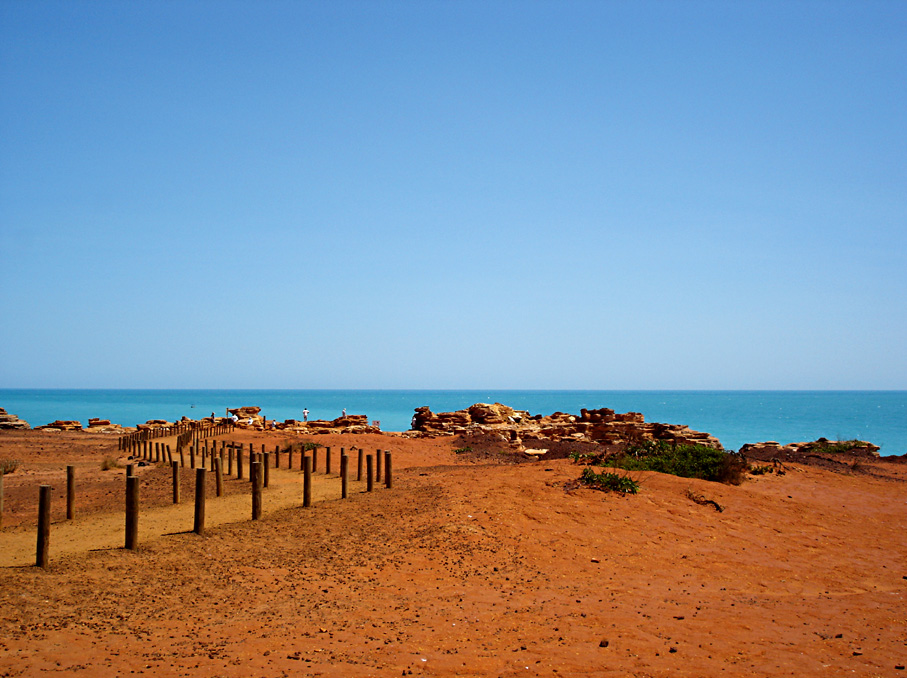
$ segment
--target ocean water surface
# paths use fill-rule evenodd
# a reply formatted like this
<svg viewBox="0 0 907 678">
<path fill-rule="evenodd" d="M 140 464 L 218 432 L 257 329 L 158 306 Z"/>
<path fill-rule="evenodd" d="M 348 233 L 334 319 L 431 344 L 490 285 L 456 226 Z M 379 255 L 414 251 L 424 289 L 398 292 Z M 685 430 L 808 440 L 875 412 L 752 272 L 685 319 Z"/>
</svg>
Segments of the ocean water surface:
<svg viewBox="0 0 907 678">
<path fill-rule="evenodd" d="M 415 407 L 426 405 L 436 412 L 463 409 L 476 402 L 498 402 L 535 414 L 550 414 L 556 411 L 579 413 L 580 409 L 611 408 L 618 412 L 640 411 L 648 421 L 683 424 L 716 436 L 727 449 L 737 449 L 745 443 L 772 440 L 784 443 L 814 440 L 818 438 L 867 440 L 881 447 L 881 455 L 907 453 L 907 391 L 619 391 L 483 390 L 120 390 L 0 389 L 0 406 L 36 427 L 58 419 L 79 420 L 86 426 L 89 418 L 102 418 L 127 427 L 153 419 L 175 420 L 185 416 L 196 419 L 215 413 L 223 416 L 228 408 L 252 405 L 261 407 L 263 416 L 275 419 L 302 419 L 302 409 L 308 407 L 310 419 L 334 419 L 345 408 L 349 414 L 363 414 L 387 431 L 407 431 Z"/>
</svg>

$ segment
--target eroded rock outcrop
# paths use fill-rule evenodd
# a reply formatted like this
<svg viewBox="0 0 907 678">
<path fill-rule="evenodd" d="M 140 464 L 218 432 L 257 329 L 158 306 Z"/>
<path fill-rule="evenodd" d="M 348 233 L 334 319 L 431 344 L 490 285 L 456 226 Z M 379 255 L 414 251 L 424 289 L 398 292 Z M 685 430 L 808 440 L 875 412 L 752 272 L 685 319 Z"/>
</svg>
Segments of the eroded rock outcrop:
<svg viewBox="0 0 907 678">
<path fill-rule="evenodd" d="M 87 431 L 95 433 L 121 433 L 127 429 L 118 424 L 112 424 L 109 419 L 89 418 Z"/>
<path fill-rule="evenodd" d="M 57 420 L 46 425 L 35 427 L 36 430 L 57 431 L 80 431 L 84 430 L 80 421 L 64 420 Z"/>
<path fill-rule="evenodd" d="M 843 454 L 861 457 L 879 457 L 879 447 L 869 442 L 857 440 L 839 441 L 830 441 L 825 438 L 820 438 L 815 441 L 791 443 L 786 445 L 781 445 L 775 441 L 769 441 L 745 444 L 738 452 L 752 459 L 769 461 L 773 458 L 783 460 L 795 460 L 806 455 L 832 455 Z"/>
<path fill-rule="evenodd" d="M 502 434 L 516 446 L 520 446 L 523 438 L 532 439 L 532 449 L 537 450 L 539 440 L 591 442 L 609 446 L 622 447 L 651 440 L 662 440 L 678 444 L 699 444 L 722 450 L 721 442 L 711 434 L 695 431 L 684 425 L 645 422 L 643 415 L 635 412 L 617 413 L 607 408 L 592 410 L 582 409 L 578 415 L 556 412 L 548 416 L 532 415 L 525 411 L 516 410 L 500 403 L 489 404 L 477 403 L 464 410 L 435 414 L 426 406 L 416 408 L 411 427 L 416 435 L 428 436 L 461 434 L 476 431 L 496 432 Z"/>
<path fill-rule="evenodd" d="M 27 422 L 21 419 L 16 415 L 7 413 L 6 409 L 0 408 L 0 430 L 28 430 L 32 427 Z"/>
<path fill-rule="evenodd" d="M 312 420 L 305 422 L 293 419 L 282 422 L 276 423 L 275 428 L 279 430 L 290 430 L 309 433 L 321 433 L 325 434 L 332 433 L 381 433 L 380 428 L 370 425 L 367 415 L 347 415 L 331 420 Z"/>
</svg>

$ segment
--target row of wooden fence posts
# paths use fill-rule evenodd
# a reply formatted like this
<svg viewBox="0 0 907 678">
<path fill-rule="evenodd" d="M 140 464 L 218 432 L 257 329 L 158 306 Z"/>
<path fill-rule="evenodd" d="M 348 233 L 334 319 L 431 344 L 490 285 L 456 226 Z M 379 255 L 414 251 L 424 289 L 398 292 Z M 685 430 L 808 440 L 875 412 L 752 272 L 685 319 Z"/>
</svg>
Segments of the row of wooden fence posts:
<svg viewBox="0 0 907 678">
<path fill-rule="evenodd" d="M 178 453 L 182 456 L 183 448 L 190 443 L 197 448 L 200 441 L 206 438 L 229 434 L 235 429 L 232 422 L 213 425 L 209 425 L 191 428 L 184 424 L 180 424 L 170 427 L 160 427 L 153 429 L 139 431 L 119 437 L 119 449 L 128 451 L 134 456 L 139 456 L 154 461 L 161 461 L 155 456 L 151 456 L 150 442 L 155 438 L 167 437 L 175 434 L 177 438 L 176 444 Z"/>
<path fill-rule="evenodd" d="M 125 549 L 134 550 L 138 547 L 139 480 L 134 474 L 134 464 L 128 464 L 126 468 L 126 484 Z M 259 520 L 262 514 L 262 489 L 268 485 L 270 455 L 262 444 L 262 453 L 255 453 L 250 443 L 250 479 L 252 487 L 252 520 Z M 36 566 L 45 568 L 48 562 L 50 527 L 51 485 L 41 485 L 39 489 L 39 511 L 36 556 Z M 193 532 L 203 534 L 205 521 L 206 483 L 207 468 L 196 468 L 194 520 Z M 312 473 L 318 456 L 316 447 L 311 456 L 303 454 L 301 462 L 304 474 L 303 491 L 303 507 L 310 507 L 312 503 Z M 380 483 L 382 458 L 386 488 L 392 488 L 392 459 L 390 451 L 378 450 L 376 455 L 377 479 Z M 67 520 L 73 520 L 75 511 L 75 466 L 67 466 Z M 219 498 L 223 492 L 222 456 L 226 445 L 223 441 L 220 456 L 212 449 L 212 464 L 216 477 L 216 493 Z M 344 448 L 340 450 L 341 498 L 348 498 L 348 474 L 349 458 Z M 171 459 L 174 504 L 180 504 L 181 463 Z M 373 455 L 364 455 L 367 469 L 367 491 L 371 493 L 376 476 L 373 472 Z M 243 445 L 239 444 L 236 452 L 238 480 L 243 478 Z M 2 520 L 3 502 L 3 476 L 0 474 L 0 520 Z M 329 446 L 326 450 L 326 474 L 331 470 L 331 456 Z M 229 443 L 229 450 L 230 474 L 232 469 L 234 443 Z M 275 466 L 279 467 L 279 445 L 275 451 Z M 360 478 L 364 451 L 359 449 Z M 292 463 L 292 448 L 288 459 Z"/>
<path fill-rule="evenodd" d="M 138 442 L 145 442 L 155 438 L 166 437 L 177 435 L 178 441 L 182 444 L 190 440 L 205 437 L 223 435 L 234 431 L 234 425 L 232 421 L 227 421 L 216 424 L 207 424 L 199 426 L 193 426 L 196 422 L 191 424 L 179 423 L 169 426 L 163 426 L 137 431 L 121 436 L 118 440 L 118 450 L 133 450 Z"/>
</svg>

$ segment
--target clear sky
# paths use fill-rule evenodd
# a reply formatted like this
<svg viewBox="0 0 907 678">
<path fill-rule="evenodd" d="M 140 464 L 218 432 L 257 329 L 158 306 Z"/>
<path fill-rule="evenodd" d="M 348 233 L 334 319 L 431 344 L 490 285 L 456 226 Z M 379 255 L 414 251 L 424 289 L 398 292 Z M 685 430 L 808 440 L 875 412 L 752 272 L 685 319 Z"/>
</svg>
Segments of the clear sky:
<svg viewBox="0 0 907 678">
<path fill-rule="evenodd" d="M 907 389 L 907 2 L 894 2 L 638 2 L 526 1 L 136 2 L 3 0 L 0 14 L 0 387 L 254 388 Z"/>
</svg>

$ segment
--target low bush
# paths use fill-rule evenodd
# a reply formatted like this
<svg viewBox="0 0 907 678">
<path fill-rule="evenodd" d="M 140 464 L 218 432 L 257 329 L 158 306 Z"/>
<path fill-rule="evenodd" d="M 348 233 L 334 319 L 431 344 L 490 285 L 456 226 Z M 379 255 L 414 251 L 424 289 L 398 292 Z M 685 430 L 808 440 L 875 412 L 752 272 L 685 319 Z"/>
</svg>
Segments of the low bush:
<svg viewBox="0 0 907 678">
<path fill-rule="evenodd" d="M 101 465 L 101 470 L 105 471 L 121 467 L 117 460 L 114 457 L 108 456 L 104 458 L 104 459 Z"/>
<path fill-rule="evenodd" d="M 14 472 L 19 466 L 21 462 L 19 460 L 7 459 L 0 459 L 0 475 L 10 474 Z"/>
<path fill-rule="evenodd" d="M 856 439 L 832 441 L 821 439 L 817 442 L 821 443 L 815 447 L 816 451 L 827 453 L 841 453 L 848 452 L 854 449 L 860 449 L 865 447 L 865 443 Z"/>
<path fill-rule="evenodd" d="M 639 484 L 627 474 L 620 474 L 602 469 L 601 473 L 596 473 L 591 467 L 584 468 L 580 478 L 580 482 L 588 487 L 595 489 L 606 491 L 613 491 L 626 494 L 636 494 L 639 489 Z"/>
<path fill-rule="evenodd" d="M 571 451 L 567 456 L 575 463 L 579 463 L 587 465 L 600 465 L 605 456 L 604 453 L 583 453 L 576 451 Z"/>
<path fill-rule="evenodd" d="M 695 478 L 731 484 L 740 484 L 743 480 L 748 468 L 746 461 L 738 454 L 702 445 L 681 444 L 676 446 L 664 441 L 647 441 L 641 445 L 628 448 L 627 453 L 610 461 L 611 466 L 627 470 L 645 470 L 659 472 L 687 478 Z"/>
</svg>

